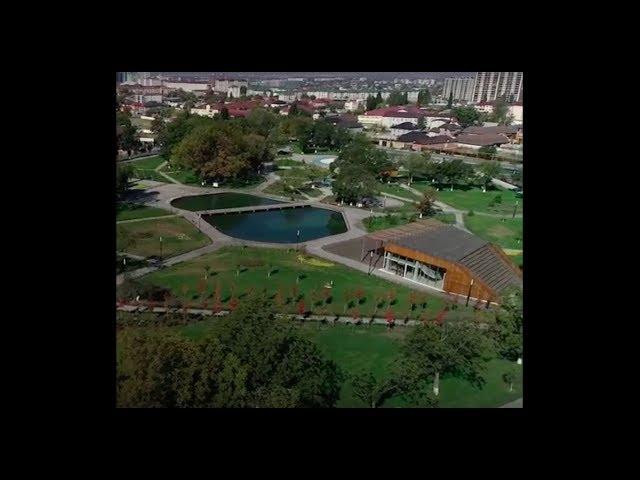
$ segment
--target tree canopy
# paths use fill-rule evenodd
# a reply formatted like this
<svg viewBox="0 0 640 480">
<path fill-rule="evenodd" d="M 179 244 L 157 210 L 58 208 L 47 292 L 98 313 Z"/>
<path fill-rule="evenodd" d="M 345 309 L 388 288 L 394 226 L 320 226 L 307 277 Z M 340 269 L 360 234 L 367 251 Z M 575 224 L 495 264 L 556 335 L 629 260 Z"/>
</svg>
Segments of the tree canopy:
<svg viewBox="0 0 640 480">
<path fill-rule="evenodd" d="M 417 102 L 416 102 L 418 106 L 425 106 L 431 103 L 431 94 L 428 88 L 426 88 L 419 91 L 418 94 Z"/>
<path fill-rule="evenodd" d="M 434 379 L 434 394 L 438 394 L 440 376 L 447 374 L 452 374 L 465 379 L 476 385 L 482 385 L 484 366 L 491 353 L 491 345 L 478 326 L 468 321 L 459 320 L 440 324 L 436 322 L 429 322 L 417 326 L 409 332 L 402 347 L 402 354 L 406 363 L 415 365 L 416 381 L 423 381 L 427 379 Z"/>
<path fill-rule="evenodd" d="M 232 314 L 221 319 L 211 333 L 199 340 L 193 340 L 167 329 L 124 329 L 121 333 L 122 354 L 118 361 L 118 405 L 122 407 L 220 407 L 288 408 L 333 407 L 339 397 L 342 374 L 335 364 L 324 357 L 315 344 L 297 334 L 289 321 L 275 317 L 270 302 L 262 293 L 254 296 L 242 302 Z"/>
<path fill-rule="evenodd" d="M 453 109 L 453 115 L 457 118 L 460 125 L 464 128 L 474 125 L 479 121 L 480 117 L 480 113 L 472 106 L 461 106 Z"/>
</svg>

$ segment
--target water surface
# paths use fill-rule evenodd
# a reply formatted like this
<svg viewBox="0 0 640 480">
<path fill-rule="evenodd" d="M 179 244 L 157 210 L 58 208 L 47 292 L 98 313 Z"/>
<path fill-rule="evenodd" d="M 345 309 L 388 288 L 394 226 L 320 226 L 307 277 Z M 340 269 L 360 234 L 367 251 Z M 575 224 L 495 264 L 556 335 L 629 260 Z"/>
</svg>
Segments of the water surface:
<svg viewBox="0 0 640 480">
<path fill-rule="evenodd" d="M 233 192 L 208 194 L 181 197 L 172 201 L 171 205 L 177 208 L 192 211 L 196 211 L 243 207 L 261 205 L 278 204 L 283 202 L 253 195 Z"/>
<path fill-rule="evenodd" d="M 294 243 L 298 241 L 297 232 L 300 232 L 299 241 L 302 242 L 346 232 L 347 228 L 341 213 L 314 207 L 305 207 L 303 208 L 289 208 L 277 210 L 216 215 L 212 214 L 203 216 L 203 219 L 225 234 L 236 238 L 253 241 L 279 243 Z"/>
</svg>

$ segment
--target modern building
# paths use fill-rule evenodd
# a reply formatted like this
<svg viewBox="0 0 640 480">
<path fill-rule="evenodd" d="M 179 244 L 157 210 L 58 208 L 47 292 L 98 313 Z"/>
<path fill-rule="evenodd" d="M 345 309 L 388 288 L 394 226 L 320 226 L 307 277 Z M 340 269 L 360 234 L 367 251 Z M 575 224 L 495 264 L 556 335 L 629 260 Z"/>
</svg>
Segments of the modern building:
<svg viewBox="0 0 640 480">
<path fill-rule="evenodd" d="M 363 238 L 362 250 L 365 256 L 372 254 L 378 256 L 375 264 L 380 266 L 383 271 L 441 291 L 482 301 L 497 303 L 502 293 L 510 287 L 522 288 L 522 274 L 519 268 L 513 264 L 500 248 L 452 225 L 447 225 L 432 219 L 424 219 L 410 224 L 372 233 Z"/>
<path fill-rule="evenodd" d="M 474 77 L 461 77 L 455 78 L 449 77 L 451 78 L 445 78 L 443 89 L 443 98 L 448 99 L 453 92 L 452 100 L 456 101 L 464 101 L 468 102 L 472 101 L 474 89 L 475 81 Z"/>
<path fill-rule="evenodd" d="M 503 97 L 509 102 L 518 102 L 522 101 L 522 88 L 523 72 L 478 72 L 475 78 L 473 94 L 471 101 L 476 103 L 485 102 L 491 102 L 499 97 Z"/>
</svg>

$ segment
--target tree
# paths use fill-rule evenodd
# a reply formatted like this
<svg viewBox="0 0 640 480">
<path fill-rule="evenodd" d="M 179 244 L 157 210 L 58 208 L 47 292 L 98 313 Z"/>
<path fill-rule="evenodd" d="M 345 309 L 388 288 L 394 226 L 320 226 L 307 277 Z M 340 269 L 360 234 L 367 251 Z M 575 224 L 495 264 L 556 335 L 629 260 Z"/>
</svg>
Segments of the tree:
<svg viewBox="0 0 640 480">
<path fill-rule="evenodd" d="M 220 119 L 225 120 L 229 120 L 230 117 L 228 108 L 226 107 L 222 107 L 219 113 L 220 113 Z"/>
<path fill-rule="evenodd" d="M 423 129 L 426 127 L 426 123 L 425 118 L 424 116 L 421 116 L 418 120 L 417 126 L 421 129 Z"/>
<path fill-rule="evenodd" d="M 132 151 L 138 150 L 141 145 L 136 135 L 137 131 L 136 127 L 131 124 L 130 114 L 127 112 L 116 112 L 116 136 L 118 147 L 121 150 L 126 151 L 129 156 L 131 155 Z"/>
<path fill-rule="evenodd" d="M 451 109 L 453 106 L 453 91 L 451 91 L 448 100 L 446 109 Z"/>
<path fill-rule="evenodd" d="M 483 146 L 477 151 L 480 153 L 485 155 L 492 156 L 496 154 L 497 153 L 497 149 L 495 145 L 485 145 L 487 146 Z"/>
<path fill-rule="evenodd" d="M 500 96 L 493 103 L 493 110 L 489 118 L 491 122 L 496 122 L 500 125 L 505 125 L 508 119 L 509 107 L 504 96 Z"/>
<path fill-rule="evenodd" d="M 378 103 L 378 102 L 374 96 L 370 95 L 368 95 L 366 99 L 366 110 L 368 111 L 373 110 L 377 107 Z"/>
<path fill-rule="evenodd" d="M 403 167 L 407 171 L 408 175 L 408 185 L 411 185 L 413 182 L 413 177 L 416 175 L 423 175 L 427 171 L 428 165 L 430 161 L 430 153 L 426 152 L 423 154 L 413 153 L 409 155 L 401 162 Z"/>
<path fill-rule="evenodd" d="M 393 106 L 406 105 L 405 96 L 402 92 L 396 90 L 393 90 L 390 94 L 387 100 L 388 105 Z"/>
<path fill-rule="evenodd" d="M 464 128 L 471 126 L 477 123 L 480 117 L 479 112 L 472 106 L 464 106 L 460 107 L 453 108 L 453 115 L 457 118 L 460 125 Z"/>
<path fill-rule="evenodd" d="M 391 397 L 398 389 L 398 383 L 392 378 L 379 380 L 370 372 L 362 373 L 352 376 L 351 383 L 353 387 L 353 394 L 371 408 L 376 408 L 381 406 L 385 400 Z"/>
<path fill-rule="evenodd" d="M 125 194 L 129 187 L 130 179 L 133 175 L 133 171 L 132 167 L 128 166 L 122 166 L 118 165 L 116 175 L 116 192 L 117 196 L 121 196 Z"/>
<path fill-rule="evenodd" d="M 496 313 L 495 320 L 489 327 L 488 332 L 493 341 L 498 354 L 503 358 L 508 360 L 515 361 L 522 358 L 523 345 L 522 343 L 523 325 L 522 292 L 517 289 L 513 289 L 505 292 L 502 297 L 500 307 Z"/>
<path fill-rule="evenodd" d="M 482 331 L 475 325 L 469 321 L 459 320 L 455 322 L 443 322 L 442 326 L 437 323 L 427 323 L 414 327 L 407 336 L 402 346 L 402 354 L 406 362 L 415 366 L 415 371 L 421 372 L 419 377 L 425 380 L 429 378 L 433 378 L 433 392 L 435 396 L 439 396 L 440 382 L 440 377 L 445 374 L 451 374 L 468 380 L 476 384 L 483 384 L 483 379 L 481 375 L 490 350 L 490 346 Z"/>
<path fill-rule="evenodd" d="M 248 406 L 264 406 L 265 390 L 278 392 L 277 397 L 284 396 L 290 401 L 295 398 L 295 407 L 332 407 L 338 399 L 342 376 L 335 363 L 324 358 L 316 345 L 296 333 L 290 321 L 276 316 L 272 305 L 266 296 L 260 293 L 249 297 L 230 315 L 221 319 L 214 332 L 222 345 L 229 349 L 247 369 L 247 381 Z M 265 397 L 273 399 L 273 394 Z"/>
<path fill-rule="evenodd" d="M 378 91 L 376 97 L 376 106 L 378 107 L 384 104 L 384 101 L 382 96 L 381 91 Z"/>
<path fill-rule="evenodd" d="M 517 377 L 517 373 L 518 373 L 514 365 L 510 365 L 504 373 L 503 372 L 502 378 L 504 382 L 508 385 L 509 385 L 509 391 L 512 392 L 513 390 L 513 384 L 515 381 Z"/>
<path fill-rule="evenodd" d="M 240 92 L 241 96 L 246 96 L 247 91 L 247 87 L 243 85 L 243 86 L 240 87 Z"/>
<path fill-rule="evenodd" d="M 418 212 L 424 215 L 431 215 L 434 211 L 435 202 L 437 198 L 436 191 L 432 188 L 428 188 L 423 192 L 423 196 L 419 203 L 416 206 Z"/>
<path fill-rule="evenodd" d="M 431 103 L 431 94 L 428 88 L 426 88 L 419 91 L 418 94 L 417 102 L 416 102 L 418 106 L 425 106 Z"/>
<path fill-rule="evenodd" d="M 497 178 L 500 174 L 502 170 L 500 166 L 497 162 L 485 162 L 480 166 L 479 171 L 483 188 L 483 192 L 486 192 L 487 187 L 491 184 L 493 178 Z"/>
</svg>

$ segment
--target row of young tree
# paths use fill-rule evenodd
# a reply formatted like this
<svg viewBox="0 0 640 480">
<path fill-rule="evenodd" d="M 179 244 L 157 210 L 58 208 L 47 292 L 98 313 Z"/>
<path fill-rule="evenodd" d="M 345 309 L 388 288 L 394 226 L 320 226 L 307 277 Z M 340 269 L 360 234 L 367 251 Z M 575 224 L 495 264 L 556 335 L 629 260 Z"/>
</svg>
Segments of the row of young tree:
<svg viewBox="0 0 640 480">
<path fill-rule="evenodd" d="M 496 355 L 514 362 L 522 356 L 522 305 L 520 292 L 511 292 L 488 329 L 483 329 L 471 321 L 461 320 L 445 321 L 442 315 L 411 328 L 401 346 L 399 357 L 388 375 L 381 378 L 366 370 L 347 376 L 336 364 L 325 357 L 315 344 L 302 336 L 291 321 L 275 315 L 272 303 L 264 294 L 257 294 L 243 302 L 229 315 L 218 320 L 210 332 L 200 340 L 191 340 L 167 327 L 137 328 L 124 327 L 118 332 L 120 353 L 117 365 L 117 400 L 120 407 L 247 407 L 259 408 L 334 407 L 339 398 L 341 387 L 346 381 L 352 385 L 355 396 L 371 407 L 381 407 L 389 398 L 400 397 L 415 407 L 437 407 L 441 377 L 451 375 L 465 379 L 476 385 L 482 385 L 486 361 Z"/>
</svg>

